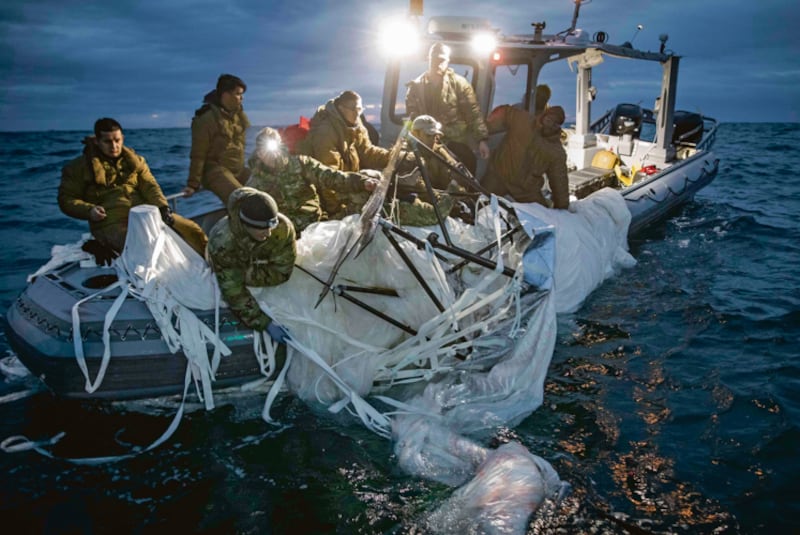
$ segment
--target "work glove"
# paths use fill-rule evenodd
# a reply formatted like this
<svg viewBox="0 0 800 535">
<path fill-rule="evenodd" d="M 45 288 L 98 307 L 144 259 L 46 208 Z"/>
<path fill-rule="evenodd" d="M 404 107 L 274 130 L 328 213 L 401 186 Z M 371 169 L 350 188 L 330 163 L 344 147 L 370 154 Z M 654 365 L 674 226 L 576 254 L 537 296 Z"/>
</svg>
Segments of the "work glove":
<svg viewBox="0 0 800 535">
<path fill-rule="evenodd" d="M 105 265 L 110 266 L 113 260 L 119 256 L 119 253 L 110 247 L 95 239 L 90 239 L 81 246 L 82 250 L 94 256 L 97 265 Z"/>
<path fill-rule="evenodd" d="M 370 178 L 376 179 L 378 180 L 382 180 L 383 175 L 381 171 L 373 169 L 360 169 L 359 173 Z"/>
<path fill-rule="evenodd" d="M 175 220 L 169 207 L 170 206 L 163 206 L 158 208 L 161 215 L 162 221 L 170 227 L 173 227 Z"/>
<path fill-rule="evenodd" d="M 288 332 L 279 324 L 275 321 L 272 321 L 267 327 L 267 332 L 274 341 L 278 343 L 284 343 L 290 338 Z"/>
</svg>

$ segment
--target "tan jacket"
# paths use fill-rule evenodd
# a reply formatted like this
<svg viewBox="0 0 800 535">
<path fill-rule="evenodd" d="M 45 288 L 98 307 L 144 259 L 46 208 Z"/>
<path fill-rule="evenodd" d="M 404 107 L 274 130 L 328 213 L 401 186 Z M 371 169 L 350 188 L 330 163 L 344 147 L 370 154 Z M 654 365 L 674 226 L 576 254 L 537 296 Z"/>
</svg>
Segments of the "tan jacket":
<svg viewBox="0 0 800 535">
<path fill-rule="evenodd" d="M 96 144 L 95 138 L 91 137 L 84 140 L 86 146 L 81 156 L 69 162 L 62 170 L 62 177 L 58 193 L 58 204 L 64 214 L 79 219 L 88 220 L 91 233 L 99 240 L 121 251 L 125 240 L 129 211 L 133 207 L 144 203 L 165 208 L 168 204 L 166 198 L 144 159 L 128 147 L 123 147 L 121 156 L 114 161 L 103 156 Z M 89 214 L 95 205 L 102 205 L 106 212 L 106 218 L 100 221 L 89 220 Z"/>
<path fill-rule="evenodd" d="M 552 207 L 558 209 L 567 209 L 569 205 L 569 188 L 566 152 L 562 144 L 560 132 L 548 137 L 542 136 L 539 130 L 535 129 L 519 174 L 507 182 L 508 191 L 512 198 L 518 202 L 536 202 L 545 206 L 550 206 L 542 192 L 545 175 L 551 192 Z"/>
<path fill-rule="evenodd" d="M 355 126 L 348 125 L 337 109 L 333 100 L 329 100 L 324 106 L 319 107 L 311 121 L 308 135 L 296 145 L 297 154 L 311 156 L 320 162 L 337 170 L 348 172 L 355 172 L 365 169 L 383 170 L 389 162 L 389 150 L 373 145 L 369 138 L 368 132 L 359 119 Z"/>
<path fill-rule="evenodd" d="M 204 106 L 198 109 L 192 121 L 192 142 L 190 156 L 190 168 L 186 186 L 199 189 L 209 171 L 219 167 L 227 168 L 234 176 L 238 176 L 244 168 L 245 158 L 245 139 L 246 131 L 250 124 L 246 114 L 241 110 L 232 114 L 214 103 L 207 102 Z"/>
</svg>

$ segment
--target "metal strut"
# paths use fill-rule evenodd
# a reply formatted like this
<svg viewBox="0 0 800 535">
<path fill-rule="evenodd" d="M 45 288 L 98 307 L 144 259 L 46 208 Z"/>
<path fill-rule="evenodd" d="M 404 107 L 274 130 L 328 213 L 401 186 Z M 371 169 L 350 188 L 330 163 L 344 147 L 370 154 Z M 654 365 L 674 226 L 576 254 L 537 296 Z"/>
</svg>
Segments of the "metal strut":
<svg viewBox="0 0 800 535">
<path fill-rule="evenodd" d="M 511 238 L 513 234 L 523 229 L 521 225 L 513 228 L 501 236 L 500 241 L 502 243 Z M 449 273 L 454 273 L 469 263 L 471 260 L 465 259 L 450 267 L 447 271 Z M 493 249 L 497 246 L 497 242 L 493 242 L 488 244 L 474 253 L 476 255 L 480 256 Z"/>
<path fill-rule="evenodd" d="M 425 246 L 426 241 L 434 247 L 458 257 L 477 264 L 492 270 L 497 269 L 497 263 L 477 255 L 459 247 L 453 247 L 440 243 L 436 234 L 432 232 L 425 241 L 417 237 L 405 230 L 380 217 L 379 225 L 386 227 L 393 232 L 421 247 Z M 508 277 L 514 277 L 516 272 L 505 266 L 501 272 Z"/>
<path fill-rule="evenodd" d="M 440 312 L 444 312 L 445 308 L 433 292 L 432 290 L 417 268 L 402 248 L 395 237 L 391 234 L 389 229 L 385 226 L 381 226 L 381 229 L 391 244 L 401 257 L 404 262 L 423 288 L 426 293 Z"/>
<path fill-rule="evenodd" d="M 447 230 L 444 220 L 440 212 L 437 199 L 434 193 L 427 167 L 424 163 L 419 148 L 419 141 L 414 137 L 410 135 L 411 146 L 414 154 L 417 160 L 420 164 L 419 167 L 429 199 L 434 209 L 438 224 L 448 245 L 453 246 L 452 241 Z"/>
<path fill-rule="evenodd" d="M 349 294 L 348 291 L 355 291 L 395 297 L 400 297 L 394 289 L 386 288 L 379 288 L 357 287 L 346 285 L 332 285 L 305 268 L 296 264 L 296 267 L 314 279 L 325 287 L 326 291 L 330 291 L 335 295 L 340 296 L 370 313 L 412 335 L 416 335 L 417 331 L 380 311 L 368 304 Z"/>
</svg>

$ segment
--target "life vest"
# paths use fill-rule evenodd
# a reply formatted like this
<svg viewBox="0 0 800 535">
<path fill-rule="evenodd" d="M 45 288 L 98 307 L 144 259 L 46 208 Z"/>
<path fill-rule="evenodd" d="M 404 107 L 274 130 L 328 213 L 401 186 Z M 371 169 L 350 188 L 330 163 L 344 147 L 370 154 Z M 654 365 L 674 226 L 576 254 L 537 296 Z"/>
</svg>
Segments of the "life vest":
<svg viewBox="0 0 800 535">
<path fill-rule="evenodd" d="M 296 154 L 296 145 L 308 135 L 310 128 L 310 121 L 308 118 L 301 116 L 298 123 L 287 126 L 279 131 L 283 142 L 287 148 L 290 154 Z"/>
</svg>

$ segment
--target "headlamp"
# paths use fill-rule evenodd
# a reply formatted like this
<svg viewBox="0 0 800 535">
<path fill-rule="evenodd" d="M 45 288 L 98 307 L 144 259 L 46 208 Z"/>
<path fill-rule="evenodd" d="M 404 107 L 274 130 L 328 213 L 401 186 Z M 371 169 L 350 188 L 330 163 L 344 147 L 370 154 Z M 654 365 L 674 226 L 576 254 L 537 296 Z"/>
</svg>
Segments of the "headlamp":
<svg viewBox="0 0 800 535">
<path fill-rule="evenodd" d="M 279 151 L 281 146 L 281 142 L 274 138 L 268 138 L 265 143 L 265 147 L 266 151 L 271 152 L 275 152 Z"/>
</svg>

